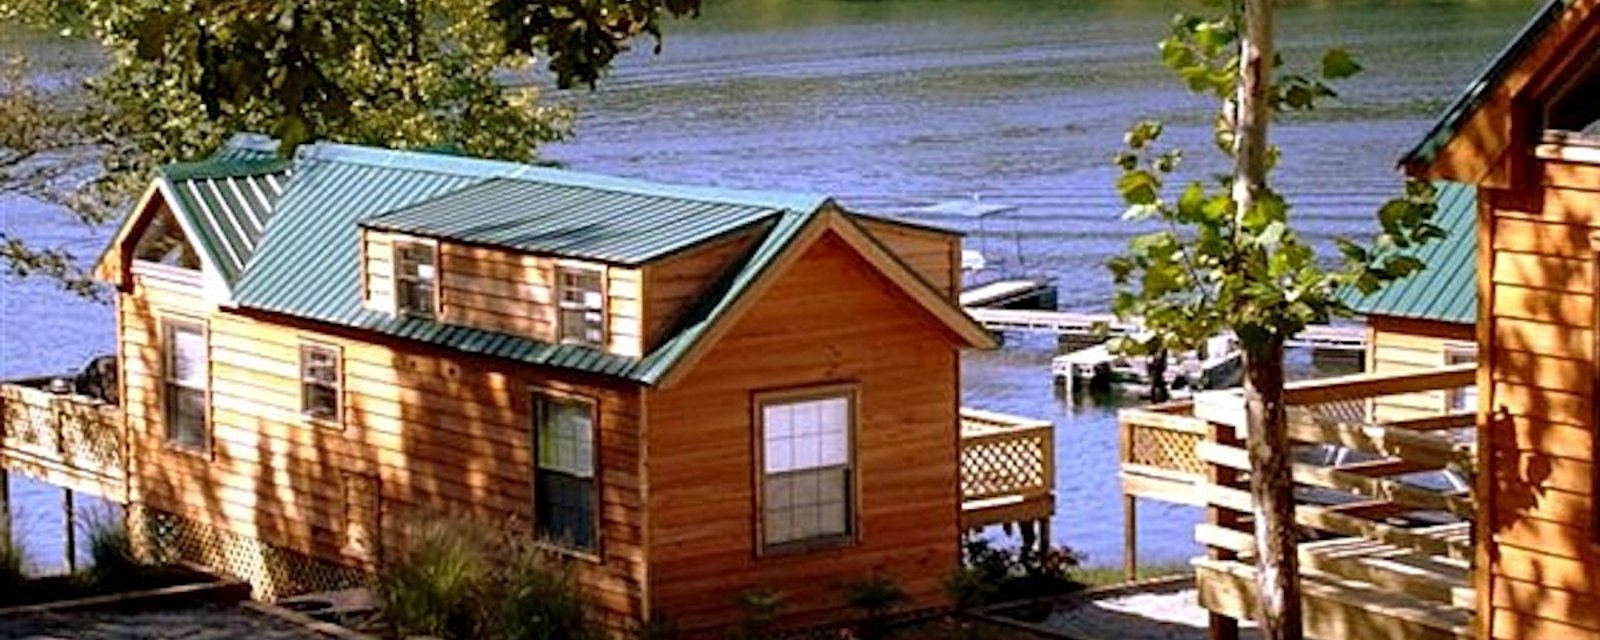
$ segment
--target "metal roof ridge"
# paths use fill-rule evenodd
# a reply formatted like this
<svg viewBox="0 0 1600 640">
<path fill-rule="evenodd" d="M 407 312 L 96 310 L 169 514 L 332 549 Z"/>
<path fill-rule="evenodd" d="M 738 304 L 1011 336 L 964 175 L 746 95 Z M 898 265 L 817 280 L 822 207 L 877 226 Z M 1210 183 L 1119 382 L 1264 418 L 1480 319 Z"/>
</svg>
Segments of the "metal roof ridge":
<svg viewBox="0 0 1600 640">
<path fill-rule="evenodd" d="M 1397 164 L 1402 167 L 1418 162 L 1429 162 L 1455 134 L 1460 123 L 1480 107 L 1494 85 L 1498 84 L 1509 70 L 1556 20 L 1563 11 L 1572 5 L 1573 0 L 1549 0 L 1485 66 L 1468 86 L 1444 111 L 1435 121 L 1423 138 L 1400 157 Z"/>
<path fill-rule="evenodd" d="M 305 145 L 297 152 L 297 159 L 332 161 L 399 169 L 496 179 L 519 180 L 648 196 L 779 209 L 810 210 L 821 208 L 830 198 L 823 195 L 691 185 L 680 185 L 594 173 L 538 166 L 510 161 L 460 156 L 453 156 L 408 150 L 389 149 L 324 141 Z"/>
</svg>

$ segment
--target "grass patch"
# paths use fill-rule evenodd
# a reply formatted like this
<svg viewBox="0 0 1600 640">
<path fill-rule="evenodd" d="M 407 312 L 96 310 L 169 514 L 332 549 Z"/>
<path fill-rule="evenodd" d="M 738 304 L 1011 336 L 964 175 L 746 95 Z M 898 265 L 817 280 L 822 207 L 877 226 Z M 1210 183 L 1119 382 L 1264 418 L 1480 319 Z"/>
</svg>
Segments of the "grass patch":
<svg viewBox="0 0 1600 640">
<path fill-rule="evenodd" d="M 1072 579 L 1090 588 L 1116 585 L 1126 583 L 1123 566 L 1109 566 L 1098 565 L 1074 568 L 1069 574 Z M 1183 575 L 1192 575 L 1193 568 L 1184 560 L 1140 565 L 1137 569 L 1137 581 Z"/>
</svg>

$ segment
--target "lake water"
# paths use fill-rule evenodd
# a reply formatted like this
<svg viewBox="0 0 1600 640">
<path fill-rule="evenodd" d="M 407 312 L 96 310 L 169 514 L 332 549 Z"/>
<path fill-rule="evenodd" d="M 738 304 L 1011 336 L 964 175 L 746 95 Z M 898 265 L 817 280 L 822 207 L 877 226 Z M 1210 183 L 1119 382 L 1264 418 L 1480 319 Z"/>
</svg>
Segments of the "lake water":
<svg viewBox="0 0 1600 640">
<path fill-rule="evenodd" d="M 983 250 L 998 273 L 1053 276 L 1066 310 L 1103 311 L 1111 285 L 1102 264 L 1142 228 L 1120 222 L 1109 159 L 1132 121 L 1149 116 L 1168 122 L 1168 138 L 1204 158 L 1211 105 L 1184 92 L 1157 63 L 1155 47 L 1174 11 L 1195 5 L 1149 0 L 709 0 L 702 19 L 670 24 L 662 55 L 642 50 L 626 56 L 598 91 L 555 94 L 582 109 L 577 137 L 543 153 L 574 168 L 672 182 L 829 193 L 856 210 L 893 213 L 960 198 L 1015 205 L 1016 211 L 985 221 L 924 217 L 922 221 L 968 231 L 968 248 Z M 1394 162 L 1535 9 L 1534 0 L 1290 1 L 1281 9 L 1280 36 L 1290 63 L 1311 63 L 1327 45 L 1349 47 L 1369 70 L 1340 86 L 1343 100 L 1278 123 L 1273 135 L 1285 154 L 1276 182 L 1295 202 L 1301 227 L 1314 242 L 1369 231 L 1373 208 L 1400 184 Z M 964 402 L 970 406 L 1049 419 L 1056 425 L 1058 507 L 1052 531 L 1058 541 L 1088 553 L 1093 564 L 1117 563 L 1122 541 L 1114 403 L 1073 402 L 1057 394 L 1047 373 L 1055 342 L 1042 337 L 1012 338 L 1003 350 L 964 357 Z M 71 370 L 114 344 L 110 309 L 56 292 L 46 283 L 5 281 L 0 289 L 0 376 Z M 66 243 L 92 259 L 104 242 L 105 230 L 89 230 L 35 203 L 0 197 L 0 229 L 39 243 Z M 1173 561 L 1193 554 L 1194 509 L 1147 503 L 1139 521 L 1143 558 Z M 49 73 L 69 75 L 93 54 L 0 29 L 0 49 L 28 49 Z M 14 501 L 44 522 L 60 522 L 55 492 L 13 479 Z M 34 535 L 42 563 L 59 556 L 59 528 Z"/>
</svg>

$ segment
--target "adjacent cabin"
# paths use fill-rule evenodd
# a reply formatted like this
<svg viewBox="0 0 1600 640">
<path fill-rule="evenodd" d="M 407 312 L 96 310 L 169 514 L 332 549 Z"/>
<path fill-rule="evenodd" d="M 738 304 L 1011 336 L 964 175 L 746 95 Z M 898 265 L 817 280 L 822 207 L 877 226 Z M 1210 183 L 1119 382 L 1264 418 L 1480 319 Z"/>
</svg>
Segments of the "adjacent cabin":
<svg viewBox="0 0 1600 640">
<path fill-rule="evenodd" d="M 1422 272 L 1390 284 L 1370 295 L 1353 298 L 1350 305 L 1366 319 L 1365 371 L 1374 374 L 1412 373 L 1476 361 L 1477 284 L 1476 221 L 1478 211 L 1475 187 L 1463 183 L 1442 182 L 1437 185 L 1435 221 L 1448 235 L 1419 249 L 1415 256 L 1427 266 Z M 1374 402 L 1374 419 L 1395 420 L 1433 416 L 1453 411 L 1475 410 L 1477 403 L 1475 389 L 1449 391 L 1435 390 L 1383 398 Z"/>
<path fill-rule="evenodd" d="M 1407 172 L 1417 177 L 1473 184 L 1477 192 L 1479 400 L 1477 565 L 1486 569 L 1476 572 L 1477 620 L 1482 638 L 1575 638 L 1600 636 L 1600 427 L 1600 324 L 1600 136 L 1600 0 L 1557 0 L 1544 7 L 1403 162 Z"/>
<path fill-rule="evenodd" d="M 1353 303 L 1369 316 L 1369 371 L 1357 375 L 1289 383 L 1285 392 L 1289 437 L 1294 443 L 1295 521 L 1303 534 L 1297 548 L 1306 637 L 1324 639 L 1560 639 L 1600 637 L 1600 276 L 1600 0 L 1556 0 L 1543 8 L 1401 163 L 1409 176 L 1439 184 L 1437 221 L 1450 235 L 1419 253 L 1428 269 Z M 1243 395 L 1230 390 L 1197 393 L 1193 400 L 1121 412 L 1124 495 L 1197 505 L 1207 511 L 1195 534 L 1207 553 L 1194 561 L 1199 603 L 1211 613 L 1209 638 L 1239 638 L 1239 621 L 1256 616 L 1256 578 Z"/>
<path fill-rule="evenodd" d="M 741 591 L 779 589 L 797 620 L 819 621 L 840 612 L 839 583 L 875 576 L 893 579 L 919 607 L 942 603 L 941 581 L 957 565 L 963 521 L 960 351 L 993 346 L 992 337 L 959 309 L 960 238 L 948 232 L 849 212 L 827 198 L 670 186 L 510 163 L 326 143 L 307 144 L 285 160 L 271 140 L 241 135 L 208 160 L 165 167 L 119 232 L 97 272 L 117 289 L 117 334 L 130 463 L 126 489 L 134 520 L 177 541 L 181 554 L 248 577 L 265 597 L 351 584 L 382 563 L 417 522 L 440 515 L 526 530 L 572 559 L 610 621 L 624 629 L 664 616 L 689 632 L 735 621 Z M 1047 428 L 1035 471 L 1049 474 Z"/>
</svg>

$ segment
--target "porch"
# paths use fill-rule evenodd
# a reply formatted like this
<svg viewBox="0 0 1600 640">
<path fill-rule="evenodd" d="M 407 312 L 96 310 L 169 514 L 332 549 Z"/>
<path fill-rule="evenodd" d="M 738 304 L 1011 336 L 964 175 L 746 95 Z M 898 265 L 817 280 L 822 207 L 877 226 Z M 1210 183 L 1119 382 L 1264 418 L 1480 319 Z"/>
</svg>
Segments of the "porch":
<svg viewBox="0 0 1600 640">
<path fill-rule="evenodd" d="M 1474 637 L 1473 523 L 1475 509 L 1470 490 L 1476 459 L 1474 411 L 1418 411 L 1415 398 L 1465 392 L 1475 381 L 1475 366 L 1468 364 L 1406 374 L 1366 374 L 1294 383 L 1288 387 L 1289 433 L 1295 446 L 1296 520 L 1302 539 L 1298 549 L 1306 636 L 1325 639 L 1362 638 L 1452 639 Z M 1234 637 L 1236 621 L 1256 617 L 1254 551 L 1243 397 L 1238 389 L 1197 394 L 1194 400 L 1120 412 L 1121 470 L 1128 537 L 1125 565 L 1130 572 L 1137 563 L 1135 514 L 1141 498 L 1203 507 L 1207 515 L 1194 534 L 1207 551 L 1193 562 L 1199 601 L 1212 615 L 1213 638 Z"/>
</svg>

